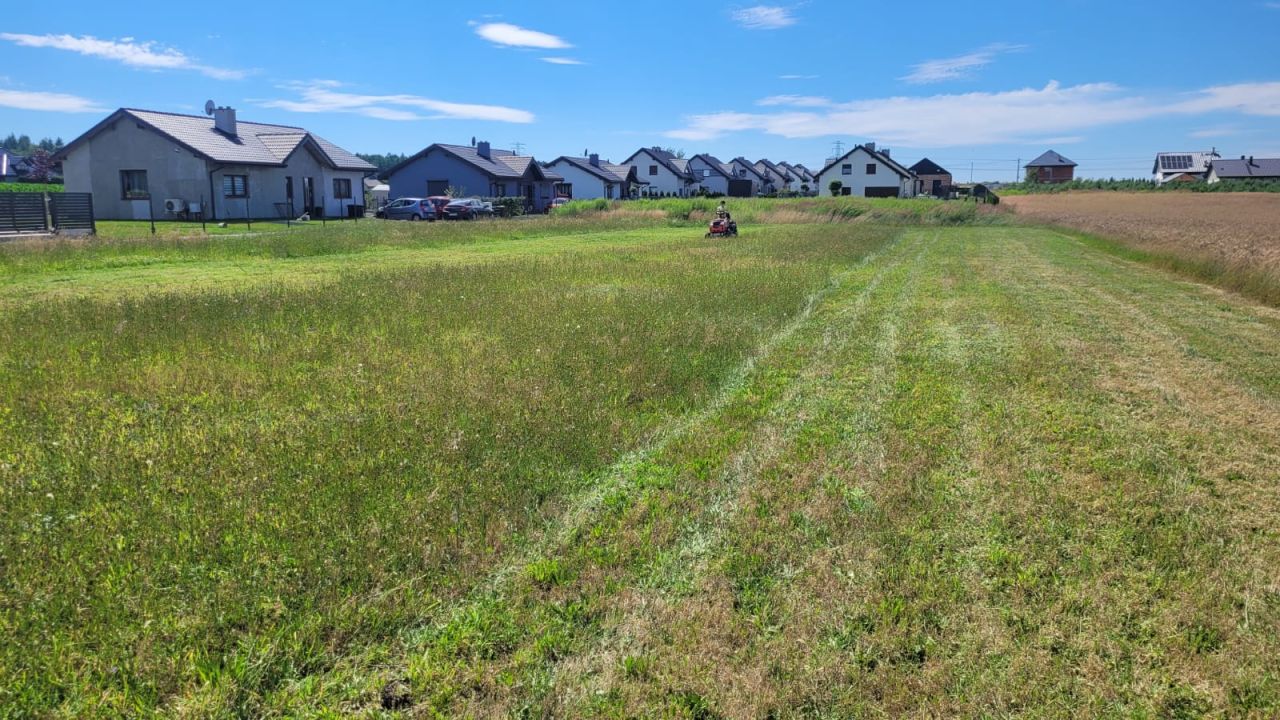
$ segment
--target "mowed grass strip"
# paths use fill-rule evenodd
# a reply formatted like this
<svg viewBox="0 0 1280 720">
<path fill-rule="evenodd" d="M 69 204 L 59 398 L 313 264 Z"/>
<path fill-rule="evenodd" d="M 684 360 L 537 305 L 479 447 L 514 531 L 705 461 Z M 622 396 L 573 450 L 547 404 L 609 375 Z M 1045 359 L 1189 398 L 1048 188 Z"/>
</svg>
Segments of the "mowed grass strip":
<svg viewBox="0 0 1280 720">
<path fill-rule="evenodd" d="M 1280 711 L 1280 599 L 1276 477 L 1280 476 L 1280 403 L 1264 378 L 1280 347 L 1280 330 L 1271 311 L 1103 254 L 1071 238 L 1043 230 L 915 230 L 865 268 L 855 271 L 698 432 L 628 469 L 631 480 L 606 499 L 591 526 L 527 564 L 521 578 L 499 592 L 471 599 L 413 638 L 406 676 L 383 676 L 416 711 L 452 715 L 736 717 L 989 716 L 1076 717 L 1270 717 Z"/>
<path fill-rule="evenodd" d="M 672 239 L 664 230 L 609 252 L 565 252 L 550 243 L 529 256 L 469 264 L 342 272 L 336 281 L 299 288 L 287 284 L 17 304 L 0 315 L 0 624 L 0 705 L 7 713 L 76 716 L 149 713 L 257 715 L 293 706 L 332 710 L 368 700 L 382 676 L 338 673 L 346 657 L 373 664 L 463 598 L 601 471 L 707 402 L 755 349 L 804 309 L 808 298 L 893 238 L 893 230 L 848 225 L 817 234 L 804 227 L 759 229 L 733 243 Z M 555 585 L 561 572 L 551 563 L 532 575 Z"/>
</svg>

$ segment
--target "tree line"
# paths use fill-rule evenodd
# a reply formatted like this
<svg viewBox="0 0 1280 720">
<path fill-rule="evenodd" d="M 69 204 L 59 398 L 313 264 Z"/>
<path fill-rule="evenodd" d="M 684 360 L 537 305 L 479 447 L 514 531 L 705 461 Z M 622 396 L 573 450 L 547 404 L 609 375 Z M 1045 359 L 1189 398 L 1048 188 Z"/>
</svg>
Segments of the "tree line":
<svg viewBox="0 0 1280 720">
<path fill-rule="evenodd" d="M 27 134 L 19 135 L 11 132 L 0 142 L 0 146 L 16 155 L 28 155 L 37 150 L 43 150 L 48 153 L 52 153 L 62 148 L 65 144 L 60 136 L 55 139 L 43 138 L 36 143 Z"/>
</svg>

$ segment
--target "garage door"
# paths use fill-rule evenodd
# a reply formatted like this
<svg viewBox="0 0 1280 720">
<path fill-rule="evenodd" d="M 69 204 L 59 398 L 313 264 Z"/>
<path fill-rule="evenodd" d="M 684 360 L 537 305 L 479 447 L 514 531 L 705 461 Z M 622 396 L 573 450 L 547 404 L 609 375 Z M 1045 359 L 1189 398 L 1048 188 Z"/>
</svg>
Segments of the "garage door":
<svg viewBox="0 0 1280 720">
<path fill-rule="evenodd" d="M 728 195 L 732 197 L 741 197 L 743 198 L 752 196 L 752 182 L 749 180 L 735 180 L 728 180 Z"/>
<path fill-rule="evenodd" d="M 866 187 L 864 191 L 864 196 L 868 198 L 884 198 L 891 197 L 895 198 L 899 196 L 899 187 Z"/>
</svg>

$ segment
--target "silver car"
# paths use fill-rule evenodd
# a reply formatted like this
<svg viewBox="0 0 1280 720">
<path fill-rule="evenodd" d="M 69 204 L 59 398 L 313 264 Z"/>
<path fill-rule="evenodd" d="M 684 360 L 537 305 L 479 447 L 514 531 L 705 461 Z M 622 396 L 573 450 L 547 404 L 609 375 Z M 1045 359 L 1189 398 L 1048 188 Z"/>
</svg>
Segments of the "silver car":
<svg viewBox="0 0 1280 720">
<path fill-rule="evenodd" d="M 431 222 L 437 220 L 435 205 L 425 198 L 398 198 L 382 208 L 383 217 L 390 220 L 402 220 L 419 221 L 424 220 Z"/>
</svg>

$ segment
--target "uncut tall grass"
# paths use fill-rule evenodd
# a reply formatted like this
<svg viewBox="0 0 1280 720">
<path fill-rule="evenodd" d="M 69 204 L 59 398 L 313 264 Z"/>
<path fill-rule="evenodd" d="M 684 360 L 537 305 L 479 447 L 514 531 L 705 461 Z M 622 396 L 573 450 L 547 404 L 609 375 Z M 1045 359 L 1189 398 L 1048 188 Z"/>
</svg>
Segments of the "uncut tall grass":
<svg viewBox="0 0 1280 720">
<path fill-rule="evenodd" d="M 468 591 L 522 535 L 556 512 L 567 494 L 673 417 L 705 402 L 748 353 L 797 311 L 833 273 L 889 240 L 888 230 L 851 227 L 824 233 L 782 228 L 729 245 L 713 241 L 654 242 L 631 251 L 562 253 L 478 265 L 345 274 L 339 282 L 304 289 L 277 287 L 24 304 L 0 312 L 0 630 L 0 705 L 22 714 L 131 714 L 161 707 L 195 688 L 218 683 L 228 688 L 227 706 L 251 714 L 255 695 L 329 667 L 352 648 L 373 645 L 405 629 L 439 600 Z M 311 253 L 399 241 L 394 228 L 385 235 L 337 236 L 307 247 L 301 234 L 274 241 L 229 240 L 238 251 Z M 85 255 L 103 267 L 156 253 L 229 253 L 228 246 L 105 241 Z M 10 272 L 37 272 L 80 261 L 74 246 L 8 250 Z M 447 230 L 463 243 L 480 231 Z"/>
</svg>

